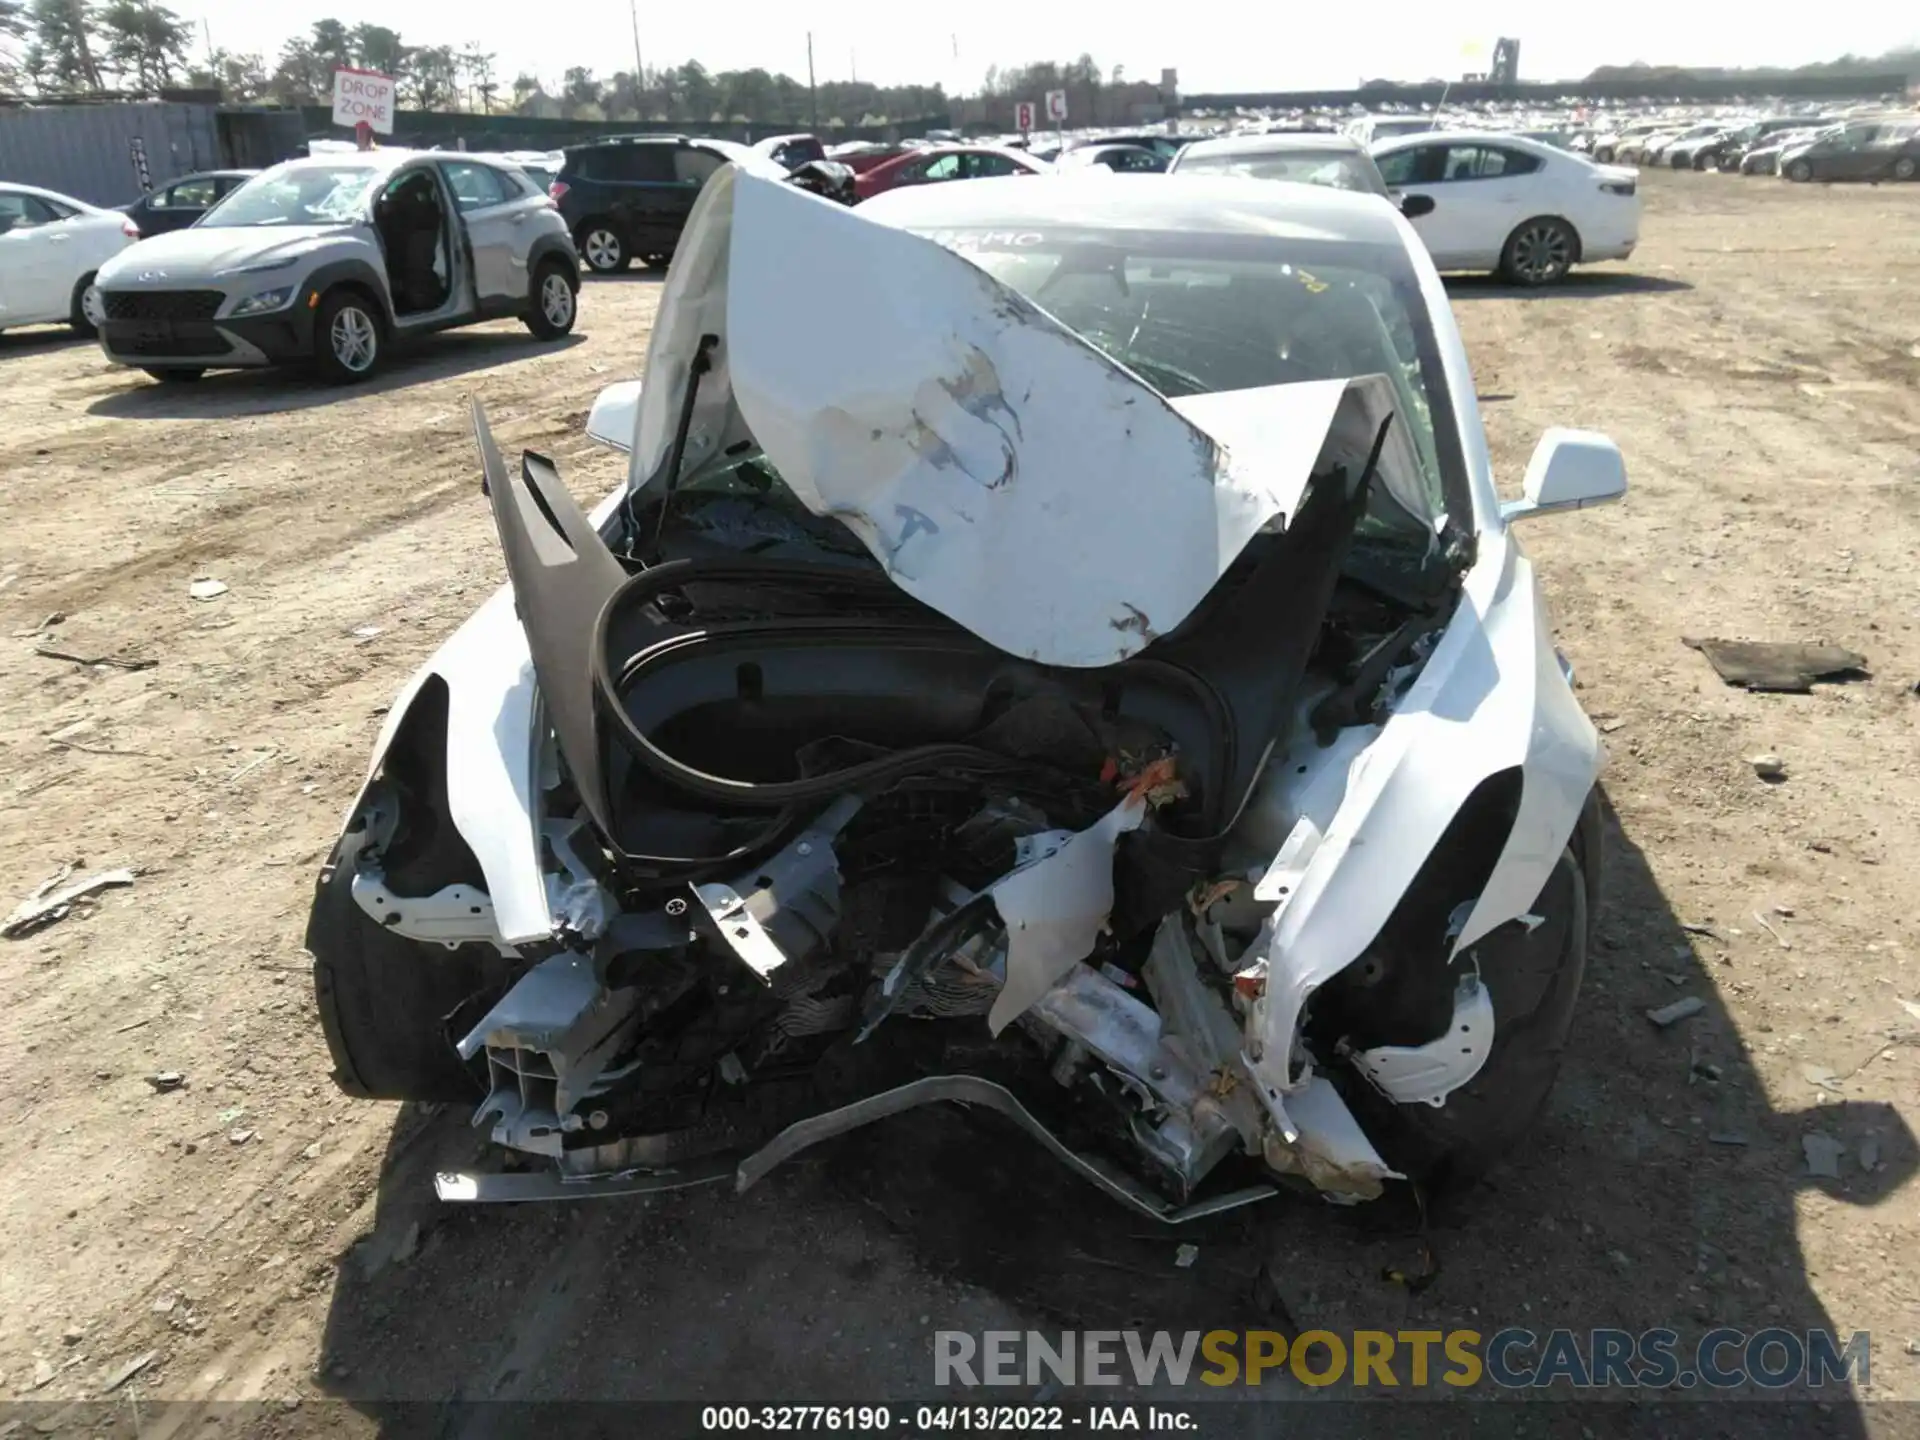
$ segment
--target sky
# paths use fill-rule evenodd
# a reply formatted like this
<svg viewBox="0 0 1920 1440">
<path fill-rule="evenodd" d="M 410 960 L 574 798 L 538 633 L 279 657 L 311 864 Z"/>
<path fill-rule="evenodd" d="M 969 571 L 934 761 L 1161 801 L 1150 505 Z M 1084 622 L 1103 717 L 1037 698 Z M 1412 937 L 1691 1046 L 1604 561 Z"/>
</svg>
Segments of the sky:
<svg viewBox="0 0 1920 1440">
<path fill-rule="evenodd" d="M 667 6 L 640 0 L 640 48 L 648 67 L 696 58 L 713 71 L 759 67 L 805 79 L 810 25 L 817 76 L 892 84 L 937 82 L 962 95 L 977 89 L 988 66 L 1090 55 L 1109 73 L 1119 65 L 1131 79 L 1156 79 L 1164 67 L 1176 68 L 1183 93 L 1350 86 L 1364 78 L 1423 79 L 1485 69 L 1496 36 L 1520 38 L 1522 80 L 1581 76 L 1599 64 L 1796 64 L 1920 42 L 1920 9 L 1909 0 L 1878 0 L 1793 11 L 1791 23 L 1732 22 L 1723 0 L 1625 0 L 1547 7 L 1508 0 L 1369 0 L 1363 5 L 1279 3 L 1189 10 L 1154 0 L 1052 0 L 1040 8 L 1010 0 L 979 0 L 949 8 L 895 0 L 815 0 L 804 8 L 758 0 Z M 273 57 L 294 27 L 325 16 L 388 25 L 409 44 L 481 44 L 507 81 L 524 69 L 552 85 L 567 66 L 585 64 L 603 76 L 633 66 L 634 40 L 628 0 L 572 0 L 545 26 L 514 5 L 478 6 L 467 0 L 315 0 L 310 12 L 245 0 L 173 0 L 176 11 L 205 25 L 216 47 Z"/>
</svg>

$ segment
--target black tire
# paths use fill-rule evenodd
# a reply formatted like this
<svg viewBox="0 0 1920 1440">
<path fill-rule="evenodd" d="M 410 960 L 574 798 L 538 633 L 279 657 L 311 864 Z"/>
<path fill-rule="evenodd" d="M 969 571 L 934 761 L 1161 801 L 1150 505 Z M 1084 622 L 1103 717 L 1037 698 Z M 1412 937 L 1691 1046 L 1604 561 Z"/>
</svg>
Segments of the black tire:
<svg viewBox="0 0 1920 1440">
<path fill-rule="evenodd" d="M 384 354 L 386 336 L 380 307 L 359 290 L 341 287 L 328 292 L 317 307 L 313 336 L 315 373 L 326 383 L 340 385 L 357 383 L 368 379 L 377 369 Z"/>
<path fill-rule="evenodd" d="M 529 307 L 522 320 L 537 339 L 554 340 L 563 337 L 572 330 L 577 317 L 579 282 L 578 270 L 558 260 L 550 258 L 536 267 L 530 284 Z"/>
<path fill-rule="evenodd" d="M 1910 155 L 1903 155 L 1896 158 L 1891 168 L 1891 175 L 1894 180 L 1903 182 L 1912 181 L 1920 170 L 1920 161 Z"/>
<path fill-rule="evenodd" d="M 1599 146 L 1592 153 L 1592 159 L 1597 163 L 1605 164 L 1613 162 L 1616 152 L 1613 146 Z"/>
<path fill-rule="evenodd" d="M 665 272 L 669 268 L 672 258 L 671 254 L 655 254 L 644 257 L 644 263 L 647 269 L 658 272 Z"/>
<path fill-rule="evenodd" d="M 461 1061 L 454 1044 L 506 987 L 509 963 L 490 945 L 465 944 L 453 950 L 408 939 L 378 924 L 352 897 L 353 861 L 341 862 L 349 840 L 342 837 L 318 882 L 304 942 L 313 957 L 316 1003 L 334 1067 L 334 1079 L 345 1093 L 366 1099 L 476 1102 L 484 1092 L 483 1069 Z M 445 687 L 434 694 L 423 692 L 383 766 L 384 799 L 398 809 L 398 825 L 384 857 L 387 883 L 399 894 L 429 895 L 451 884 L 484 884 L 476 861 L 448 817 L 446 804 Z"/>
<path fill-rule="evenodd" d="M 71 330 L 80 338 L 95 338 L 98 332 L 95 315 L 89 315 L 87 303 L 90 293 L 95 302 L 96 315 L 98 312 L 98 291 L 95 283 L 96 275 L 90 271 L 77 281 L 71 296 L 69 322 Z"/>
<path fill-rule="evenodd" d="M 1578 235 L 1564 219 L 1541 215 L 1525 221 L 1510 235 L 1502 250 L 1499 274 L 1511 284 L 1534 288 L 1560 282 L 1579 257 Z"/>
<path fill-rule="evenodd" d="M 205 370 L 201 368 L 185 367 L 143 367 L 150 377 L 161 384 L 180 384 L 197 382 L 203 378 Z"/>
<path fill-rule="evenodd" d="M 1595 920 L 1601 864 L 1598 799 L 1595 795 L 1533 910 L 1544 921 L 1531 932 L 1515 920 L 1471 947 L 1495 1010 L 1495 1040 L 1479 1073 L 1438 1105 L 1393 1103 L 1356 1074 L 1346 1088 L 1351 1106 L 1388 1163 L 1433 1194 L 1462 1188 L 1479 1179 L 1508 1152 L 1536 1120 L 1555 1081 L 1571 1030 Z"/>
<path fill-rule="evenodd" d="M 1810 163 L 1803 159 L 1791 163 L 1786 172 L 1786 178 L 1796 183 L 1805 183 L 1813 179 L 1813 171 Z"/>
<path fill-rule="evenodd" d="M 625 271 L 631 263 L 632 255 L 624 237 L 615 226 L 603 220 L 590 220 L 581 226 L 575 238 L 577 248 L 590 271 L 600 274 L 611 274 Z"/>
</svg>

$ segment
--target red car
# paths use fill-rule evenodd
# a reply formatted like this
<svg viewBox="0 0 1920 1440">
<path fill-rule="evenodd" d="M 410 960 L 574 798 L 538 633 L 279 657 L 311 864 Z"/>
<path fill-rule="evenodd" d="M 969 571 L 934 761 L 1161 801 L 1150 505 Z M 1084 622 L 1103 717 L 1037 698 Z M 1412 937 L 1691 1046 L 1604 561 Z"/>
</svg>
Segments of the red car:
<svg viewBox="0 0 1920 1440">
<path fill-rule="evenodd" d="M 941 145 L 910 151 L 886 161 L 855 177 L 856 196 L 863 200 L 898 186 L 987 177 L 1047 173 L 1051 166 L 1022 152 L 989 145 Z"/>
</svg>

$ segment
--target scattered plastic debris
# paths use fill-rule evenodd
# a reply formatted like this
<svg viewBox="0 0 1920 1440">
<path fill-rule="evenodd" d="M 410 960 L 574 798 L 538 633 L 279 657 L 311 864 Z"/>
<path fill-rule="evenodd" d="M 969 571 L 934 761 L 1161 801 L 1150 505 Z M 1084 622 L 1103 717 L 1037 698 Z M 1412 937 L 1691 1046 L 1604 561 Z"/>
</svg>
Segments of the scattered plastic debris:
<svg viewBox="0 0 1920 1440">
<path fill-rule="evenodd" d="M 73 871 L 69 865 L 55 876 L 44 882 L 0 924 L 0 935 L 10 939 L 19 938 L 66 918 L 74 904 L 108 888 L 132 885 L 136 878 L 131 869 L 102 871 L 71 884 L 63 884 Z"/>
<path fill-rule="evenodd" d="M 122 1365 L 108 1375 L 100 1386 L 99 1393 L 104 1395 L 113 1393 L 147 1368 L 158 1358 L 159 1351 L 153 1350 L 138 1356 Z"/>
<path fill-rule="evenodd" d="M 255 1132 L 250 1129 L 240 1128 L 229 1131 L 228 1138 L 230 1143 L 237 1146 L 245 1144 L 254 1137 Z"/>
<path fill-rule="evenodd" d="M 1665 1029 L 1704 1010 L 1705 1002 L 1697 996 L 1688 996 L 1663 1007 L 1646 1011 L 1648 1019 L 1658 1028 Z"/>
<path fill-rule="evenodd" d="M 1191 1268 L 1195 1262 L 1199 1253 L 1198 1246 L 1191 1244 L 1182 1244 L 1177 1247 L 1174 1263 L 1177 1268 Z"/>
<path fill-rule="evenodd" d="M 1754 755 L 1748 759 L 1757 777 L 1771 783 L 1777 783 L 1787 778 L 1787 767 L 1785 761 L 1779 756 L 1770 752 Z"/>
<path fill-rule="evenodd" d="M 1866 657 L 1834 645 L 1784 642 L 1750 642 L 1682 637 L 1682 643 L 1701 652 L 1724 681 L 1750 690 L 1795 693 L 1810 692 L 1814 680 L 1857 678 L 1865 673 Z"/>
<path fill-rule="evenodd" d="M 1802 1138 L 1803 1147 L 1809 1176 L 1839 1179 L 1839 1158 L 1845 1151 L 1845 1147 L 1832 1137 L 1822 1132 L 1805 1133 Z"/>
<path fill-rule="evenodd" d="M 192 580 L 189 587 L 190 598 L 199 601 L 210 601 L 229 592 L 229 587 L 222 581 L 207 576 Z"/>
<path fill-rule="evenodd" d="M 157 1093 L 165 1093 L 182 1088 L 186 1082 L 186 1077 L 182 1072 L 168 1070 L 159 1072 L 147 1077 L 147 1082 Z"/>
<path fill-rule="evenodd" d="M 39 656 L 89 667 L 102 665 L 115 667 L 132 672 L 155 668 L 159 662 L 150 658 L 112 655 L 88 656 L 43 645 L 35 647 L 34 653 Z"/>
<path fill-rule="evenodd" d="M 56 1372 L 54 1366 L 48 1361 L 43 1358 L 36 1361 L 32 1381 L 32 1388 L 37 1389 L 42 1388 L 48 1384 L 55 1378 Z"/>
<path fill-rule="evenodd" d="M 384 633 L 383 627 L 369 624 L 357 627 L 350 633 L 356 640 L 363 641 L 371 640 Z"/>
<path fill-rule="evenodd" d="M 1812 1085 L 1835 1094 L 1844 1094 L 1839 1083 L 1840 1078 L 1835 1071 L 1827 1067 L 1809 1063 L 1800 1067 L 1801 1076 Z"/>
<path fill-rule="evenodd" d="M 1753 911 L 1753 917 L 1760 926 L 1764 930 L 1776 940 L 1782 949 L 1791 949 L 1792 945 L 1759 911 Z"/>
</svg>

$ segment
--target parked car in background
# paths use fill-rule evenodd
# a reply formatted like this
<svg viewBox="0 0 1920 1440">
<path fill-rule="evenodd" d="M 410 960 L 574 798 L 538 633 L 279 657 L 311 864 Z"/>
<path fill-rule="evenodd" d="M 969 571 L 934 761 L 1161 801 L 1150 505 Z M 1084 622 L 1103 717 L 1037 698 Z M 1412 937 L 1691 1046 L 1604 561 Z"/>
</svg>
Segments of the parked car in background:
<svg viewBox="0 0 1920 1440">
<path fill-rule="evenodd" d="M 651 268 L 666 269 L 694 203 L 707 179 L 731 161 L 776 178 L 786 178 L 786 172 L 769 157 L 731 141 L 675 135 L 647 135 L 609 138 L 565 149 L 562 169 L 549 192 L 588 267 L 600 275 L 624 271 L 637 257 Z"/>
<path fill-rule="evenodd" d="M 1433 208 L 1409 219 L 1440 270 L 1491 270 L 1515 284 L 1537 286 L 1560 281 L 1574 264 L 1626 258 L 1637 245 L 1641 208 L 1634 171 L 1602 164 L 1520 137 L 1472 132 L 1448 132 L 1389 141 L 1373 147 L 1373 157 L 1387 186 L 1405 197 L 1428 196 Z"/>
<path fill-rule="evenodd" d="M 1807 142 L 1784 150 L 1779 162 L 1780 171 L 1789 181 L 1911 181 L 1920 170 L 1920 115 L 1847 124 Z"/>
<path fill-rule="evenodd" d="M 1781 117 L 1750 121 L 1742 124 L 1728 126 L 1700 139 L 1676 144 L 1668 149 L 1668 160 L 1671 167 L 1677 169 L 1691 168 L 1698 171 L 1717 165 L 1728 155 L 1742 153 L 1769 136 L 1804 125 L 1804 119 Z"/>
<path fill-rule="evenodd" d="M 1388 196 L 1389 190 L 1369 152 L 1353 136 L 1331 132 L 1259 133 L 1191 142 L 1170 166 L 1170 174 L 1239 175 L 1257 179 L 1315 184 Z"/>
<path fill-rule="evenodd" d="M 856 191 L 861 200 L 901 186 L 984 178 L 1047 174 L 1054 167 L 1028 153 L 1008 148 L 982 145 L 941 145 L 903 154 L 860 174 L 856 179 Z"/>
<path fill-rule="evenodd" d="M 1650 137 L 1640 145 L 1640 160 L 1649 165 L 1664 164 L 1669 151 L 1676 145 L 1691 145 L 1720 132 L 1724 122 L 1715 120 L 1698 123 Z M 1619 157 L 1623 162 L 1629 158 L 1632 147 L 1628 146 L 1628 152 Z"/>
<path fill-rule="evenodd" d="M 850 141 L 827 147 L 826 158 L 845 165 L 857 175 L 921 146 L 869 141 Z"/>
<path fill-rule="evenodd" d="M 194 226 L 154 238 L 102 266 L 98 278 L 101 347 L 113 362 L 141 368 L 163 383 L 198 380 L 207 369 L 309 362 L 330 382 L 354 382 L 372 375 L 392 343 L 446 328 L 516 315 L 540 339 L 556 339 L 572 330 L 577 310 L 579 258 L 558 211 L 521 171 L 460 153 L 382 150 L 320 156 L 273 166 L 232 192 Z"/>
<path fill-rule="evenodd" d="M 132 219 L 120 212 L 101 208 L 60 193 L 24 185 L 0 184 L 0 330 L 30 324 L 66 322 L 78 335 L 92 336 L 101 318 L 95 272 L 140 237 Z"/>
<path fill-rule="evenodd" d="M 1188 134 L 1169 133 L 1160 131 L 1146 131 L 1133 133 L 1114 133 L 1086 136 L 1068 137 L 1058 150 L 1055 160 L 1079 148 L 1109 145 L 1128 145 L 1150 150 L 1170 161 L 1195 137 Z M 1050 147 L 1040 138 L 1036 138 L 1025 147 L 1031 153 L 1050 152 Z"/>
<path fill-rule="evenodd" d="M 1626 158 L 1620 154 L 1622 145 L 1630 145 L 1636 148 L 1649 136 L 1669 126 L 1667 121 L 1655 120 L 1642 120 L 1626 123 L 1616 130 L 1602 131 L 1594 136 L 1590 145 L 1590 158 L 1597 163 L 1605 164 Z"/>
<path fill-rule="evenodd" d="M 120 208 L 132 221 L 143 239 L 189 226 L 228 193 L 259 171 L 255 170 L 224 170 L 204 172 L 181 177 L 151 191 L 139 200 Z"/>
<path fill-rule="evenodd" d="M 855 170 L 849 165 L 829 158 L 824 144 L 813 134 L 794 134 L 764 138 L 751 147 L 755 153 L 766 158 L 786 172 L 798 187 L 844 204 L 853 204 L 858 197 L 855 188 Z"/>
<path fill-rule="evenodd" d="M 1120 173 L 1165 173 L 1169 167 L 1169 159 L 1153 150 L 1131 144 L 1101 144 L 1077 147 L 1063 152 L 1055 163 L 1062 170 L 1097 167 Z"/>
<path fill-rule="evenodd" d="M 1785 130 L 1766 137 L 1743 153 L 1738 166 L 1739 172 L 1744 175 L 1772 175 L 1778 172 L 1780 157 L 1787 151 L 1809 142 L 1839 127 L 1821 125 L 1817 127 Z"/>
<path fill-rule="evenodd" d="M 1407 135 L 1430 133 L 1439 128 L 1439 122 L 1433 117 L 1409 116 L 1379 116 L 1367 115 L 1350 120 L 1343 128 L 1346 133 L 1368 147 L 1383 141 Z"/>
</svg>

